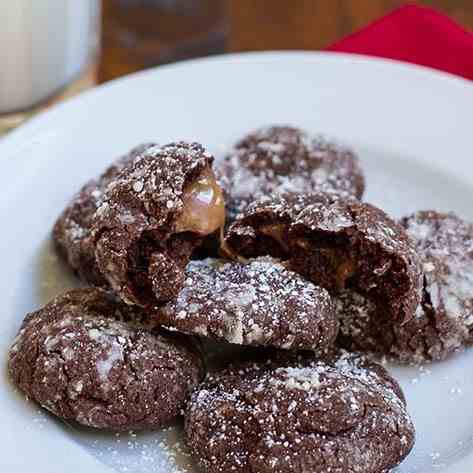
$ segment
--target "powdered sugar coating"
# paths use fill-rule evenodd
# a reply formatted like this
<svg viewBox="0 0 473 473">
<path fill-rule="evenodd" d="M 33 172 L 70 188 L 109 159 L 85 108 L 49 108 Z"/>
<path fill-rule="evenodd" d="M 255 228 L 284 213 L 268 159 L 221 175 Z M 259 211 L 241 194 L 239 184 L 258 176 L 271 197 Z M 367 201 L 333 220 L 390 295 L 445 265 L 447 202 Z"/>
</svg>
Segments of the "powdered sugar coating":
<svg viewBox="0 0 473 473">
<path fill-rule="evenodd" d="M 302 130 L 286 126 L 272 126 L 258 129 L 242 138 L 229 153 L 219 167 L 222 176 L 222 183 L 227 192 L 227 205 L 230 222 L 253 201 L 265 196 L 274 196 L 282 193 L 293 192 L 301 193 L 326 191 L 338 193 L 344 197 L 353 196 L 360 198 L 364 189 L 364 179 L 358 159 L 352 151 L 321 136 L 312 136 Z"/>
<path fill-rule="evenodd" d="M 157 312 L 156 321 L 164 325 L 185 333 L 191 333 L 224 340 L 230 343 L 246 345 L 271 346 L 286 349 L 296 349 L 319 350 L 331 347 L 338 331 L 338 325 L 335 319 L 331 299 L 327 291 L 314 285 L 288 270 L 277 261 L 267 258 L 259 258 L 246 264 L 213 259 L 198 261 L 191 261 L 186 268 L 186 279 L 183 288 L 175 301 L 171 301 Z"/>
<path fill-rule="evenodd" d="M 466 328 L 473 327 L 473 224 L 464 221 L 452 213 L 444 214 L 433 211 L 422 211 L 402 220 L 402 223 L 415 242 L 417 252 L 421 255 L 424 275 L 424 289 L 429 294 L 432 308 L 437 313 L 443 312 L 448 319 L 456 320 Z"/>
<path fill-rule="evenodd" d="M 327 205 L 323 202 L 317 202 L 308 206 L 296 216 L 293 227 L 295 234 L 298 228 L 305 228 L 309 230 L 321 231 L 334 234 L 345 232 L 349 229 L 360 234 L 367 240 L 372 242 L 385 251 L 393 253 L 406 253 L 405 257 L 415 260 L 414 247 L 402 228 L 388 216 L 385 212 L 371 204 L 358 202 L 354 200 L 338 199 Z"/>
<path fill-rule="evenodd" d="M 424 295 L 422 303 L 417 312 L 415 324 L 419 326 L 425 325 L 425 337 L 430 338 L 428 331 L 434 331 L 437 335 L 437 343 L 427 342 L 425 357 L 436 359 L 441 359 L 473 342 L 473 224 L 464 221 L 452 213 L 448 214 L 431 211 L 420 211 L 413 215 L 405 218 L 401 222 L 415 242 L 416 250 L 422 261 L 424 277 Z"/>
<path fill-rule="evenodd" d="M 161 146 L 157 145 L 148 148 L 135 157 L 131 165 L 126 167 L 107 187 L 102 205 L 98 208 L 98 217 L 106 220 L 123 218 L 129 214 L 140 213 L 160 226 L 164 225 L 168 219 L 170 214 L 179 213 L 183 206 L 182 198 L 186 184 L 199 174 L 202 170 L 213 162 L 213 157 L 198 143 L 177 142 Z M 128 197 L 124 202 L 123 196 Z"/>
<path fill-rule="evenodd" d="M 381 366 L 366 361 L 358 355 L 342 352 L 337 359 L 327 361 L 307 359 L 251 364 L 230 368 L 210 376 L 194 392 L 187 410 L 185 431 L 188 444 L 203 470 L 209 473 L 244 472 L 264 473 L 268 472 L 325 473 L 332 471 L 342 473 L 377 473 L 387 471 L 397 465 L 410 451 L 414 442 L 414 428 L 408 414 L 400 388 Z"/>
<path fill-rule="evenodd" d="M 81 289 L 68 292 L 58 297 L 41 309 L 27 316 L 10 350 L 8 366 L 10 375 L 15 383 L 30 397 L 57 416 L 66 420 L 72 420 L 91 427 L 123 430 L 160 427 L 179 414 L 189 393 L 199 381 L 202 373 L 202 364 L 199 354 L 189 342 L 146 327 L 143 323 L 146 319 L 145 314 L 136 308 L 120 303 L 112 296 L 98 289 Z"/>
<path fill-rule="evenodd" d="M 336 301 L 341 324 L 341 332 L 340 343 L 347 348 L 374 352 L 393 357 L 404 362 L 419 363 L 444 359 L 456 352 L 473 343 L 473 225 L 462 220 L 453 214 L 445 214 L 432 211 L 421 211 L 402 220 L 402 224 L 415 242 L 415 247 L 423 267 L 423 298 L 416 311 L 414 319 L 402 325 L 389 318 L 383 306 L 378 307 L 357 294 L 345 294 Z"/>
<path fill-rule="evenodd" d="M 194 248 L 202 242 L 198 235 L 187 232 L 179 233 L 176 226 L 179 217 L 183 212 L 185 188 L 205 170 L 209 170 L 214 158 L 198 143 L 179 142 L 149 148 L 135 158 L 131 165 L 125 167 L 106 188 L 103 201 L 93 217 L 93 235 L 95 243 L 95 256 L 100 270 L 111 286 L 126 303 L 148 306 L 173 298 L 182 284 L 183 270 Z M 161 277 L 162 273 L 166 274 L 166 278 Z"/>
<path fill-rule="evenodd" d="M 59 252 L 66 262 L 78 275 L 82 279 L 94 285 L 107 286 L 108 284 L 97 266 L 95 258 L 95 245 L 91 233 L 91 229 L 95 212 L 103 203 L 105 189 L 117 176 L 124 167 L 132 163 L 134 159 L 147 149 L 157 145 L 150 143 L 146 143 L 133 148 L 128 154 L 118 159 L 110 166 L 97 179 L 93 179 L 83 186 L 81 190 L 73 197 L 56 222 L 53 231 L 53 238 Z"/>
</svg>

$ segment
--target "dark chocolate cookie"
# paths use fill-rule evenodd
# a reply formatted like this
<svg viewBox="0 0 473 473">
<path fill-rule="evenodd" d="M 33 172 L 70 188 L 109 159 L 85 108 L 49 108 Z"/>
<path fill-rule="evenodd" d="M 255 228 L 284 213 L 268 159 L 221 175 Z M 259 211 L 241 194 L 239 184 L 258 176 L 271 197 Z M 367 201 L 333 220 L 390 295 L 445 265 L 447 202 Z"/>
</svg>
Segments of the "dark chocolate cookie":
<svg viewBox="0 0 473 473">
<path fill-rule="evenodd" d="M 289 236 L 289 231 L 292 225 L 296 221 L 299 214 L 307 207 L 314 204 L 329 206 L 339 199 L 339 195 L 327 193 L 309 194 L 286 193 L 273 197 L 264 197 L 248 205 L 226 232 L 222 249 L 228 256 L 249 258 L 267 255 L 283 259 L 289 259 L 291 255 Z"/>
<path fill-rule="evenodd" d="M 346 295 L 337 302 L 341 323 L 343 328 L 340 340 L 343 345 L 354 349 L 377 352 L 391 356 L 406 362 L 422 362 L 428 360 L 441 360 L 473 343 L 473 225 L 464 221 L 453 214 L 445 214 L 432 211 L 421 211 L 400 221 L 415 242 L 415 247 L 421 261 L 423 270 L 423 295 L 421 303 L 418 307 L 414 319 L 404 324 L 395 323 L 386 317 L 384 307 L 371 304 L 363 298 L 352 294 Z"/>
<path fill-rule="evenodd" d="M 189 334 L 197 334 L 241 345 L 270 346 L 285 349 L 325 350 L 333 345 L 338 329 L 331 299 L 327 291 L 314 285 L 270 258 L 259 258 L 246 264 L 213 259 L 190 262 L 186 269 L 186 281 L 176 300 L 170 302 L 160 309 L 156 316 L 156 321 L 167 327 Z"/>
<path fill-rule="evenodd" d="M 357 157 L 352 151 L 318 136 L 311 136 L 301 129 L 285 126 L 273 126 L 259 129 L 247 135 L 239 141 L 224 159 L 219 168 L 222 184 L 226 191 L 228 219 L 232 221 L 251 202 L 264 196 L 271 196 L 287 192 L 310 192 L 333 191 L 345 196 L 361 197 L 364 190 L 364 177 Z"/>
<path fill-rule="evenodd" d="M 332 194 L 319 194 L 298 197 L 284 196 L 271 200 L 263 200 L 252 205 L 229 227 L 224 246 L 229 254 L 251 257 L 268 254 L 286 259 L 288 267 L 335 294 L 346 289 L 357 290 L 373 301 L 383 303 L 390 316 L 396 320 L 405 321 L 411 319 L 421 298 L 422 280 L 421 267 L 412 241 L 403 227 L 396 223 L 381 210 L 369 204 L 360 202 L 355 199 L 345 199 Z"/>
<path fill-rule="evenodd" d="M 88 182 L 73 198 L 57 220 L 53 229 L 53 239 L 59 253 L 67 263 L 81 279 L 96 286 L 108 286 L 107 282 L 97 266 L 95 255 L 95 247 L 91 232 L 94 214 L 103 202 L 104 191 L 124 167 L 132 163 L 134 159 L 147 149 L 155 145 L 150 143 L 140 145 L 134 148 L 126 155 L 116 160 L 101 176 Z"/>
<path fill-rule="evenodd" d="M 425 324 L 424 337 L 417 336 L 419 341 L 410 340 L 416 345 L 420 345 L 420 339 L 424 338 L 426 356 L 435 359 L 445 358 L 451 352 L 473 343 L 473 224 L 464 221 L 453 214 L 438 213 L 434 211 L 423 211 L 403 219 L 401 223 L 414 241 L 421 260 L 424 274 L 423 301 L 416 314 L 416 321 L 420 326 Z"/>
<path fill-rule="evenodd" d="M 376 473 L 387 472 L 402 461 L 414 444 L 414 428 L 406 409 L 405 401 L 399 386 L 380 365 L 369 362 L 357 355 L 343 352 L 338 359 L 328 361 L 306 360 L 284 363 L 256 363 L 230 368 L 210 376 L 193 392 L 186 414 L 185 428 L 186 440 L 194 457 L 206 473 L 226 473 L 231 471 L 245 473 L 326 473 L 330 471 L 340 473 Z"/>
<path fill-rule="evenodd" d="M 224 225 L 225 213 L 222 193 L 216 182 L 211 166 L 214 158 L 199 144 L 179 142 L 161 146 L 149 146 L 137 153 L 115 175 L 101 179 L 100 200 L 92 201 L 87 199 L 97 191 L 84 191 L 89 207 L 85 207 L 86 230 L 79 229 L 80 240 L 74 245 L 74 231 L 59 246 L 64 248 L 76 268 L 84 264 L 88 270 L 77 271 L 93 284 L 106 282 L 126 303 L 148 307 L 172 299 L 178 292 L 183 283 L 184 269 L 194 249 L 202 242 L 202 238 L 212 233 Z M 82 218 L 80 197 L 73 206 L 77 219 Z M 56 235 L 63 235 L 62 218 L 57 226 Z M 89 211 L 93 208 L 97 210 L 89 218 Z"/>
<path fill-rule="evenodd" d="M 143 326 L 144 315 L 138 307 L 129 306 L 117 301 L 116 297 L 99 289 L 80 289 L 70 291 L 58 297 L 42 308 L 26 317 L 9 353 L 8 369 L 12 380 L 31 398 L 60 418 L 77 422 L 91 427 L 119 430 L 158 428 L 179 414 L 190 392 L 201 379 L 203 367 L 200 355 L 189 339 L 181 338 Z"/>
</svg>

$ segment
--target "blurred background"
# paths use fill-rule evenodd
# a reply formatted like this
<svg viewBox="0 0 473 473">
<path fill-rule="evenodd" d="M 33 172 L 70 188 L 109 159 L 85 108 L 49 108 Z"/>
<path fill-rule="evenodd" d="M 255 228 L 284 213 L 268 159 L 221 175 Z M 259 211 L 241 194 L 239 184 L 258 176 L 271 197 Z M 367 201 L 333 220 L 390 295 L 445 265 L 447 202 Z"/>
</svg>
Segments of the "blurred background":
<svg viewBox="0 0 473 473">
<path fill-rule="evenodd" d="M 295 49 L 315 50 L 324 48 L 405 3 L 399 0 L 17 0 L 13 1 L 0 0 L 0 65 L 0 134 L 4 133 L 50 105 L 93 86 L 142 69 L 179 60 L 229 52 Z M 426 0 L 417 4 L 433 7 L 448 15 L 469 30 L 473 30 L 473 0 Z M 442 39 L 450 59 L 455 61 L 448 44 Z"/>
<path fill-rule="evenodd" d="M 340 38 L 357 30 L 406 2 L 398 0 L 212 0 L 203 1 L 184 0 L 103 0 L 102 56 L 99 71 L 99 78 L 101 82 L 162 62 L 225 51 L 231 52 L 276 49 L 322 49 Z M 418 4 L 432 6 L 447 14 L 469 29 L 473 31 L 473 0 L 431 0 L 415 2 Z M 203 47 L 188 47 L 173 52 L 166 49 L 171 39 L 178 40 L 174 35 L 180 35 L 182 40 L 204 42 Z M 202 37 L 209 33 L 211 37 L 206 45 Z M 160 58 L 160 47 L 165 50 Z M 192 19 L 192 4 L 194 8 L 194 18 Z"/>
</svg>

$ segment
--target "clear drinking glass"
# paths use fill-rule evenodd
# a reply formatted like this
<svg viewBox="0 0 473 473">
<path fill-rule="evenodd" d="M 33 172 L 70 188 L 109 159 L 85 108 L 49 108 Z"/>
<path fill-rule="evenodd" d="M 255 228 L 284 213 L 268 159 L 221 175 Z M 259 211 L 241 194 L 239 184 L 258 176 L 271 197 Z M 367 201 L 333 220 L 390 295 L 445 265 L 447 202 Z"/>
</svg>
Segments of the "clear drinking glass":
<svg viewBox="0 0 473 473">
<path fill-rule="evenodd" d="M 107 49 L 116 57 L 117 69 L 134 70 L 186 58 L 220 53 L 225 50 L 228 31 L 227 12 L 227 0 L 104 0 L 104 41 Z"/>
<path fill-rule="evenodd" d="M 0 0 L 0 134 L 19 124 L 34 113 L 44 108 L 53 101 L 74 94 L 96 82 L 96 64 L 98 55 L 100 26 L 100 0 Z"/>
</svg>

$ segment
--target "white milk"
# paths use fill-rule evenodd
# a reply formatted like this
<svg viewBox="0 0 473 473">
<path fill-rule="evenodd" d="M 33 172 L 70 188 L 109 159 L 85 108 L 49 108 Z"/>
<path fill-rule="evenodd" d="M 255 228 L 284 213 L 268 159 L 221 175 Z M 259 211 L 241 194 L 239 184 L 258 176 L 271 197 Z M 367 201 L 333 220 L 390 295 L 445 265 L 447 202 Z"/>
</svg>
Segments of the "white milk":
<svg viewBox="0 0 473 473">
<path fill-rule="evenodd" d="M 0 0 L 0 114 L 29 108 L 52 96 L 63 87 L 73 80 L 87 67 L 96 53 L 99 39 L 100 0 Z"/>
</svg>

